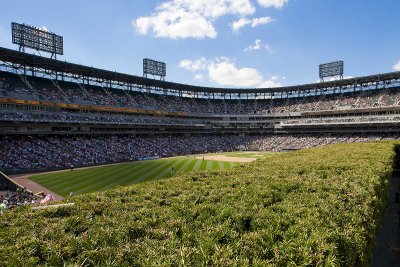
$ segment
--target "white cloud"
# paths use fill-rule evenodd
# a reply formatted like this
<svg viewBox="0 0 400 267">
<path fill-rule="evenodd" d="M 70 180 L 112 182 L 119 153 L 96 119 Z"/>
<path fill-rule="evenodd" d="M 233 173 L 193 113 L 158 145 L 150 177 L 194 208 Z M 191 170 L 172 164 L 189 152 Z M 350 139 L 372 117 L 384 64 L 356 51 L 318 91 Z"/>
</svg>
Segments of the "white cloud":
<svg viewBox="0 0 400 267">
<path fill-rule="evenodd" d="M 288 3 L 288 0 L 258 0 L 258 3 L 262 6 L 267 8 L 272 7 L 279 9 L 283 8 L 284 5 Z"/>
<path fill-rule="evenodd" d="M 270 54 L 274 53 L 273 52 L 269 44 L 268 43 L 262 44 L 261 40 L 260 39 L 256 39 L 255 42 L 243 50 L 246 52 L 257 50 L 259 50 L 265 48 L 268 52 Z"/>
<path fill-rule="evenodd" d="M 324 80 L 324 82 L 335 81 L 339 80 L 340 78 L 336 76 L 334 77 L 326 77 Z M 351 79 L 355 77 L 352 76 L 343 76 L 343 79 Z M 322 80 L 317 80 L 313 83 L 320 83 L 321 81 Z"/>
<path fill-rule="evenodd" d="M 400 71 L 400 60 L 393 66 L 393 70 L 398 71 Z"/>
<path fill-rule="evenodd" d="M 193 79 L 196 80 L 203 80 L 204 76 L 203 74 L 196 74 Z"/>
<path fill-rule="evenodd" d="M 261 49 L 261 40 L 257 39 L 256 41 L 255 39 L 255 42 L 243 50 L 246 52 L 248 51 L 259 50 Z"/>
<path fill-rule="evenodd" d="M 255 87 L 261 84 L 263 81 L 262 77 L 256 69 L 252 68 L 237 68 L 234 63 L 225 58 L 220 58 L 215 61 L 210 63 L 208 67 L 208 72 L 210 80 L 216 83 L 221 85 L 234 86 L 238 86 Z"/>
<path fill-rule="evenodd" d="M 243 87 L 255 87 L 259 88 L 272 87 L 278 87 L 282 85 L 276 81 L 271 79 L 267 80 L 259 73 L 257 69 L 248 67 L 240 68 L 236 67 L 235 63 L 226 58 L 218 58 L 208 66 L 208 75 L 210 80 L 220 85 L 228 86 Z"/>
<path fill-rule="evenodd" d="M 250 68 L 246 67 L 242 68 L 238 68 L 235 63 L 230 60 L 229 58 L 223 57 L 216 58 L 212 60 L 207 60 L 203 57 L 194 61 L 185 59 L 180 62 L 179 66 L 187 70 L 203 72 L 204 73 L 197 73 L 194 77 L 195 80 L 202 80 L 207 76 L 209 80 L 219 85 L 239 87 L 277 87 L 282 85 L 278 81 L 278 76 L 273 76 L 268 80 L 264 79 L 262 75 L 254 68 Z"/>
<path fill-rule="evenodd" d="M 205 58 L 203 57 L 200 58 L 200 59 L 193 61 L 186 59 L 180 61 L 179 63 L 179 67 L 195 72 L 195 71 L 204 70 L 207 68 L 207 64 L 208 64 Z"/>
<path fill-rule="evenodd" d="M 253 28 L 260 25 L 267 24 L 273 21 L 271 18 L 272 17 L 260 17 L 258 18 L 254 18 L 252 21 L 252 25 L 251 25 Z"/>
<path fill-rule="evenodd" d="M 217 38 L 217 33 L 211 22 L 197 14 L 193 14 L 186 12 L 183 10 L 179 10 L 174 13 L 164 12 L 159 13 L 156 17 L 142 17 L 133 22 L 134 25 L 140 34 L 145 35 L 151 32 L 154 36 L 174 39 L 183 38 L 194 38 L 198 39 L 209 38 Z"/>
<path fill-rule="evenodd" d="M 47 27 L 45 26 L 40 27 L 39 29 L 44 31 L 47 32 L 49 31 Z"/>
<path fill-rule="evenodd" d="M 268 88 L 281 87 L 282 85 L 278 82 L 275 81 L 271 79 L 269 80 L 267 80 L 262 83 L 258 86 L 256 87 L 259 88 Z"/>
<path fill-rule="evenodd" d="M 249 24 L 251 24 L 251 20 L 250 20 L 246 18 L 240 18 L 239 20 L 235 21 L 231 24 L 231 27 L 234 32 L 236 32 L 243 27 Z"/>
<path fill-rule="evenodd" d="M 196 1 L 190 0 L 174 0 L 172 2 L 180 6 L 182 6 L 193 12 L 200 14 L 206 17 L 217 18 L 223 16 L 227 14 L 235 14 L 243 16 L 253 14 L 255 11 L 255 9 L 249 0 L 194 0 Z"/>
<path fill-rule="evenodd" d="M 273 51 L 269 44 L 267 43 L 265 43 L 264 46 L 270 55 L 271 53 L 272 55 Z"/>
<path fill-rule="evenodd" d="M 267 24 L 273 21 L 274 20 L 270 17 L 260 17 L 258 18 L 251 19 L 245 18 L 240 18 L 239 20 L 235 21 L 231 24 L 232 31 L 235 32 L 239 31 L 242 28 L 248 25 L 251 25 L 253 28 L 257 26 Z"/>
<path fill-rule="evenodd" d="M 174 39 L 183 38 L 194 38 L 198 39 L 209 38 L 217 38 L 217 32 L 213 24 L 214 20 L 224 15 L 231 14 L 242 16 L 250 15 L 254 13 L 255 9 L 249 0 L 170 0 L 157 6 L 154 13 L 150 16 L 140 17 L 132 21 L 132 24 L 140 34 L 144 35 L 151 34 L 156 37 L 162 37 Z"/>
</svg>

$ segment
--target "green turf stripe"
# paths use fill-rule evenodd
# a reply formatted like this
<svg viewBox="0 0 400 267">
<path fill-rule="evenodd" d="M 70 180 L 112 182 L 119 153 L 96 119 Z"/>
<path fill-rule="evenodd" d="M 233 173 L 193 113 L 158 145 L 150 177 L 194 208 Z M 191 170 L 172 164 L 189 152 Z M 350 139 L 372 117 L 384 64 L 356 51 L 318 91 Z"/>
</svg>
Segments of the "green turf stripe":
<svg viewBox="0 0 400 267">
<path fill-rule="evenodd" d="M 123 176 L 119 175 L 119 177 L 123 177 L 119 179 L 118 185 L 125 186 L 134 183 L 136 183 L 136 180 L 140 178 L 141 175 L 147 172 L 155 166 L 159 164 L 158 163 L 156 164 L 151 164 L 150 166 L 143 168 L 133 169 L 127 174 Z"/>
<path fill-rule="evenodd" d="M 216 162 L 218 163 L 218 167 L 219 169 L 223 169 L 226 168 L 224 162 L 220 161 Z"/>
<path fill-rule="evenodd" d="M 121 178 L 121 175 L 124 175 L 133 171 L 136 171 L 144 169 L 153 164 L 149 163 L 151 162 L 147 162 L 143 164 L 140 164 L 143 162 L 138 162 L 136 163 L 131 163 L 124 165 L 123 165 L 116 169 L 114 168 L 106 169 L 108 168 L 95 169 L 97 168 L 91 169 L 94 171 L 92 172 L 82 172 L 80 176 L 80 181 L 76 181 L 76 185 L 78 185 L 82 183 L 86 184 L 89 183 L 93 183 L 94 181 L 111 179 L 111 181 L 115 179 L 112 178 L 116 176 Z M 84 175 L 87 174 L 86 179 L 81 179 L 86 176 Z"/>
<path fill-rule="evenodd" d="M 118 172 L 118 177 L 126 177 L 126 179 L 130 181 L 126 184 L 130 184 L 133 183 L 138 179 L 139 179 L 141 173 L 145 173 L 154 168 L 154 164 L 145 164 L 141 169 L 140 167 L 140 171 L 136 171 L 136 170 L 133 165 L 133 168 L 123 172 L 119 173 Z M 103 174 L 101 178 L 95 179 L 98 181 L 91 184 L 88 184 L 82 188 L 81 189 L 81 190 L 92 191 L 95 189 L 102 190 L 102 189 L 110 186 L 110 183 L 113 183 L 115 187 L 115 185 L 119 184 L 119 179 L 115 179 L 114 181 L 106 181 L 110 179 L 103 177 L 105 176 L 113 178 L 110 174 L 106 172 L 106 173 Z M 134 172 L 133 176 L 127 174 Z"/>
<path fill-rule="evenodd" d="M 166 168 L 162 170 L 164 171 L 159 172 L 154 178 L 155 179 L 159 179 L 168 177 L 172 177 L 172 176 L 176 175 L 177 171 L 177 167 L 178 165 L 182 166 L 186 161 L 187 160 L 182 158 L 178 160 L 170 163 L 174 163 Z M 174 172 L 172 174 L 171 172 L 171 168 L 174 168 Z"/>
<path fill-rule="evenodd" d="M 196 162 L 193 167 L 192 170 L 194 171 L 198 171 L 199 170 L 202 163 L 202 161 L 196 161 Z"/>
<path fill-rule="evenodd" d="M 159 162 L 161 163 L 159 164 L 157 164 L 151 168 L 153 169 L 145 173 L 141 174 L 140 178 L 139 178 L 133 182 L 135 183 L 150 179 L 155 177 L 160 170 L 166 169 L 171 166 L 172 166 L 173 162 L 172 164 L 170 160 L 164 160 Z M 131 184 L 133 183 L 128 183 Z"/>
<path fill-rule="evenodd" d="M 101 190 L 103 190 L 114 187 L 120 185 L 122 186 L 130 184 L 136 180 L 139 176 L 139 175 L 147 172 L 155 166 L 154 162 L 153 164 L 147 164 L 142 166 L 138 166 L 134 165 L 130 168 L 120 173 L 118 173 L 118 177 L 122 177 L 120 179 L 116 179 L 109 184 L 102 187 L 101 186 Z"/>
<path fill-rule="evenodd" d="M 57 186 L 62 188 L 64 185 L 72 183 L 75 188 L 81 187 L 85 185 L 95 183 L 93 182 L 101 180 L 105 180 L 108 178 L 106 177 L 111 177 L 118 173 L 123 172 L 129 167 L 127 166 L 120 166 L 120 168 L 114 168 L 106 169 L 102 168 L 98 169 L 94 168 L 92 172 L 84 171 L 78 173 L 76 178 L 72 179 L 71 180 L 68 176 L 69 172 L 66 172 L 63 181 L 60 181 Z M 52 183 L 54 182 L 53 180 Z"/>
<path fill-rule="evenodd" d="M 143 161 L 105 166 L 87 168 L 73 171 L 68 171 L 56 173 L 51 173 L 33 176 L 32 179 L 47 188 L 63 196 L 67 196 L 72 191 L 77 194 L 100 190 L 103 190 L 115 187 L 119 185 L 123 186 L 141 182 L 146 180 L 167 178 L 172 176 L 170 172 L 172 165 L 177 173 L 182 173 L 190 171 L 198 171 L 222 169 L 237 165 L 237 163 L 230 162 L 210 161 L 204 161 L 195 157 L 189 157 L 183 156 L 174 158 L 147 161 Z"/>
<path fill-rule="evenodd" d="M 230 167 L 229 162 L 222 162 L 220 163 L 224 165 L 224 168 L 229 168 Z"/>
<path fill-rule="evenodd" d="M 216 170 L 220 169 L 219 166 L 218 162 L 219 163 L 218 161 L 213 161 L 211 166 L 211 170 Z"/>
<path fill-rule="evenodd" d="M 182 169 L 190 160 L 188 157 L 184 157 L 186 158 L 182 158 L 182 160 L 175 166 L 174 166 L 176 173 L 180 173 Z"/>
<path fill-rule="evenodd" d="M 196 160 L 194 159 L 190 162 L 191 163 L 187 165 L 186 170 L 189 171 L 193 171 L 196 165 L 196 164 L 200 164 L 199 161 L 200 160 Z"/>
<path fill-rule="evenodd" d="M 129 172 L 133 165 L 137 168 L 141 169 L 147 166 L 149 164 L 128 164 L 125 166 L 120 166 L 119 165 L 120 169 L 110 168 L 110 171 L 106 168 L 93 168 L 91 173 L 87 171 L 88 169 L 76 171 L 78 174 L 79 179 L 75 179 L 74 178 L 72 182 L 68 177 L 64 177 L 65 181 L 60 183 L 55 186 L 59 190 L 65 194 L 67 194 L 71 191 L 76 192 L 81 191 L 85 188 L 91 191 L 89 187 L 95 188 L 96 183 L 103 182 L 101 183 L 108 182 L 107 176 L 110 180 L 113 177 L 117 179 L 114 175 L 114 173 L 118 175 L 115 176 L 119 177 L 123 174 L 128 171 Z M 71 186 L 64 186 L 64 184 L 70 184 L 74 184 Z M 48 185 L 51 189 L 54 187 L 53 185 Z M 70 172 L 65 172 L 67 176 Z M 85 193 L 88 190 L 84 190 Z M 109 167 L 114 167 L 113 165 Z"/>
<path fill-rule="evenodd" d="M 177 173 L 182 173 L 186 172 L 191 171 L 194 165 L 197 160 L 192 158 L 188 158 L 182 166 L 178 169 L 177 168 Z"/>
<path fill-rule="evenodd" d="M 207 170 L 211 170 L 213 165 L 213 162 L 216 162 L 214 161 L 206 161 L 206 165 L 205 169 Z"/>
<path fill-rule="evenodd" d="M 201 171 L 205 171 L 207 166 L 208 161 L 202 161 L 200 165 L 198 170 Z"/>
<path fill-rule="evenodd" d="M 48 180 L 46 184 L 50 185 L 57 184 L 61 185 L 63 180 L 69 183 L 76 181 L 81 180 L 82 176 L 95 176 L 104 173 L 104 172 L 109 173 L 113 171 L 113 170 L 118 171 L 133 164 L 144 163 L 138 165 L 147 165 L 149 162 L 137 162 L 131 163 L 120 164 L 109 166 L 94 167 L 90 167 L 85 169 L 76 170 L 72 172 L 68 171 L 56 173 L 52 173 L 41 175 L 35 175 L 30 178 L 35 181 L 39 181 Z M 53 177 L 50 180 L 49 177 Z"/>
</svg>

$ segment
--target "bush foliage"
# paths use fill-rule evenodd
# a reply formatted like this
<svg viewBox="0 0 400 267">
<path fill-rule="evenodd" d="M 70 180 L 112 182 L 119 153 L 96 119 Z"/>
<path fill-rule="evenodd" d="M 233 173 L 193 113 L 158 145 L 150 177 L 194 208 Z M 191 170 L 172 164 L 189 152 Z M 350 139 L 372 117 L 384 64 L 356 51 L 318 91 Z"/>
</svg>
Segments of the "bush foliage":
<svg viewBox="0 0 400 267">
<path fill-rule="evenodd" d="M 7 213 L 0 218 L 0 265 L 13 266 L 209 266 L 362 266 L 369 265 L 376 232 L 384 207 L 385 194 L 391 177 L 395 158 L 394 142 L 335 145 L 282 154 L 270 159 L 264 159 L 227 170 L 185 174 L 175 178 L 123 187 L 104 192 L 77 196 L 67 200 L 75 202 L 74 206 L 52 209 L 32 211 L 28 206 Z"/>
</svg>

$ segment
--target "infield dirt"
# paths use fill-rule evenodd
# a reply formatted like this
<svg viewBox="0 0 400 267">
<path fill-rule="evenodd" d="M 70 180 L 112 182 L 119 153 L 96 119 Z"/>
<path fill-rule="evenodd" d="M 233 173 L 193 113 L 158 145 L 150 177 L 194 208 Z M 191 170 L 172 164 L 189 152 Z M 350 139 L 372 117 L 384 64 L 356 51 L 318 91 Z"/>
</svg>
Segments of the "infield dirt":
<svg viewBox="0 0 400 267">
<path fill-rule="evenodd" d="M 223 155 L 210 155 L 202 157 L 197 157 L 197 159 L 201 159 L 214 161 L 233 162 L 243 163 L 250 162 L 257 160 L 257 158 L 250 158 L 234 157 Z"/>
</svg>

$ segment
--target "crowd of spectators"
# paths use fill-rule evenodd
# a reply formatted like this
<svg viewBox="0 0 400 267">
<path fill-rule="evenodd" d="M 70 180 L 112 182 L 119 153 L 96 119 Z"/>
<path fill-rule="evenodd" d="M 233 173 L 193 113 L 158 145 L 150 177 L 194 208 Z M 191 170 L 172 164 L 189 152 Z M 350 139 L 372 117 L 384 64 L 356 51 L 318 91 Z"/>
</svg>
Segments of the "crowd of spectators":
<svg viewBox="0 0 400 267">
<path fill-rule="evenodd" d="M 224 151 L 281 151 L 306 148 L 336 143 L 364 141 L 396 138 L 395 136 L 385 135 L 367 135 L 363 136 L 341 135 L 309 136 L 211 136 L 158 136 L 146 137 L 122 136 L 76 137 L 62 136 L 14 137 L 0 141 L 0 170 L 26 170 L 66 168 L 72 166 L 84 166 L 136 160 L 147 157 L 162 157 Z"/>
<path fill-rule="evenodd" d="M 280 121 L 282 125 L 321 125 L 338 124 L 336 125 L 343 124 L 352 124 L 375 123 L 400 122 L 400 115 L 384 115 L 382 116 L 370 116 L 348 117 L 340 117 L 318 118 L 292 119 Z"/>
<path fill-rule="evenodd" d="M 337 94 L 324 94 L 317 96 L 290 97 L 284 98 L 245 100 L 247 99 L 215 99 L 207 98 L 201 99 L 190 96 L 181 97 L 158 94 L 150 94 L 145 91 L 132 91 L 117 89 L 112 89 L 99 86 L 85 85 L 69 82 L 57 82 L 45 79 L 31 78 L 23 79 L 17 76 L 8 75 L 0 79 L 0 95 L 11 97 L 17 97 L 25 99 L 35 99 L 71 103 L 134 108 L 149 110 L 180 111 L 194 113 L 233 114 L 279 113 L 314 111 L 318 110 L 353 109 L 358 108 L 377 107 L 399 105 L 400 99 L 400 89 L 393 89 L 365 90 L 361 92 L 352 92 Z"/>
<path fill-rule="evenodd" d="M 0 191 L 0 215 L 4 213 L 7 209 L 11 209 L 17 206 L 34 204 L 38 204 L 42 199 L 44 197 L 37 195 L 35 195 L 29 191 L 24 188 L 17 188 L 17 190 L 15 191 Z"/>
<path fill-rule="evenodd" d="M 1 77 L 0 77 L 0 93 L 4 93 L 7 87 L 8 89 L 9 87 L 8 83 L 6 79 L 7 78 Z"/>
<path fill-rule="evenodd" d="M 0 120 L 5 121 L 43 122 L 76 123 L 108 124 L 127 125 L 191 125 L 204 124 L 205 121 L 198 119 L 174 118 L 156 117 L 138 114 L 109 114 L 87 113 L 70 112 L 62 111 L 56 112 L 32 111 L 22 112 L 24 111 L 4 110 L 0 110 Z"/>
</svg>

